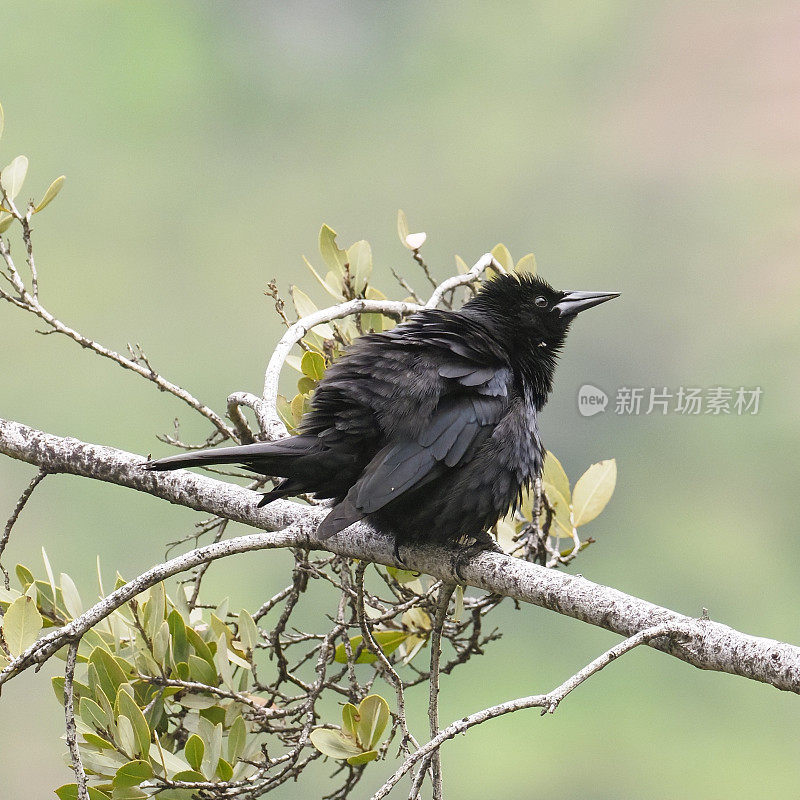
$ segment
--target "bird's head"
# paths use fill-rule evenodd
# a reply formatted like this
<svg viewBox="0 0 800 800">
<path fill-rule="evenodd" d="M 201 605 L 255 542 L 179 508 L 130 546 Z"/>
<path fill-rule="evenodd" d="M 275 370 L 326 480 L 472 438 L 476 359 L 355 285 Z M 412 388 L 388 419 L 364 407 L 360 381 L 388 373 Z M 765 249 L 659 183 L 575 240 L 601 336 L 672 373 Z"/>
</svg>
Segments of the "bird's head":
<svg viewBox="0 0 800 800">
<path fill-rule="evenodd" d="M 479 293 L 464 306 L 463 312 L 477 317 L 495 332 L 498 341 L 505 345 L 513 363 L 536 384 L 545 394 L 549 392 L 557 355 L 563 345 L 570 325 L 579 313 L 619 296 L 616 292 L 559 291 L 537 276 L 522 273 L 499 276 L 487 282 Z"/>
</svg>

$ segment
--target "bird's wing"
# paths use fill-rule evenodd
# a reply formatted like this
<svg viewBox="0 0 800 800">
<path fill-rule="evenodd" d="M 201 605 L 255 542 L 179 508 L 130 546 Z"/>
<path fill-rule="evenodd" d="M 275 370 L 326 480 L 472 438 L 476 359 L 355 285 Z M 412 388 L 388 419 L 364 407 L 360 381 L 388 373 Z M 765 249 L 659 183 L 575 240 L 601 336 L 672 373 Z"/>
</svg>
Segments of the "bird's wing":
<svg viewBox="0 0 800 800">
<path fill-rule="evenodd" d="M 476 447 L 493 429 L 502 416 L 507 406 L 504 398 L 482 396 L 475 394 L 445 396 L 430 420 L 415 439 L 387 445 L 374 457 L 348 495 L 351 504 L 365 515 L 378 510 L 405 492 L 420 486 L 439 476 L 448 468 L 453 468 L 470 459 Z"/>
</svg>

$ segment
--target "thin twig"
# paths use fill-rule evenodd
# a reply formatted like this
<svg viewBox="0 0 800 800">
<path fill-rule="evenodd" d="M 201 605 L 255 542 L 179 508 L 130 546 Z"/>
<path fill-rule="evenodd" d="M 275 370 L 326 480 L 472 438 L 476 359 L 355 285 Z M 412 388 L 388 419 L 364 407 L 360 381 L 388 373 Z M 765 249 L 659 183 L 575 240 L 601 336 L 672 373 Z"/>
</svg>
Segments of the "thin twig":
<svg viewBox="0 0 800 800">
<path fill-rule="evenodd" d="M 431 637 L 430 671 L 429 682 L 429 712 L 430 734 L 432 739 L 438 735 L 439 731 L 438 700 L 439 688 L 439 673 L 442 633 L 447 613 L 449 602 L 455 589 L 455 584 L 442 584 L 437 601 L 436 610 Z M 442 800 L 443 787 L 440 755 L 438 748 L 432 755 L 431 760 L 433 788 L 433 800 Z"/>
<path fill-rule="evenodd" d="M 72 766 L 76 779 L 78 800 L 89 800 L 86 775 L 81 758 L 77 740 L 77 732 L 74 709 L 74 688 L 73 683 L 78 649 L 80 642 L 79 637 L 70 643 L 66 661 L 64 687 L 64 698 L 66 733 L 66 739 L 72 762 Z"/>
<path fill-rule="evenodd" d="M 20 497 L 10 517 L 5 526 L 3 534 L 0 540 L 0 561 L 8 543 L 12 529 L 33 492 L 48 473 L 45 469 L 40 468 L 38 473 L 31 481 Z M 6 589 L 10 588 L 9 574 L 0 562 L 0 570 L 2 570 L 4 585 Z"/>
<path fill-rule="evenodd" d="M 449 740 L 475 726 L 503 715 L 534 707 L 543 708 L 542 714 L 553 713 L 561 701 L 571 692 L 590 677 L 621 656 L 638 646 L 655 639 L 685 633 L 680 625 L 665 624 L 642 631 L 620 643 L 592 661 L 585 667 L 547 694 L 533 695 L 505 702 L 485 709 L 467 716 L 452 723 L 420 748 L 407 756 L 404 762 L 373 796 L 370 800 L 382 800 L 408 771 L 420 760 L 437 751 L 445 741 Z"/>
</svg>

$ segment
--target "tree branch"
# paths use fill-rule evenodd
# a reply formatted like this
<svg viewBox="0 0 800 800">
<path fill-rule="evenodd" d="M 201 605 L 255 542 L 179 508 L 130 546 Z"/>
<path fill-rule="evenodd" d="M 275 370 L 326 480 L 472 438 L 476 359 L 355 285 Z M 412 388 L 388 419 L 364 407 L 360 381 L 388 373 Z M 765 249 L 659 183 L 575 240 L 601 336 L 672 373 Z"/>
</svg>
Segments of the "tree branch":
<svg viewBox="0 0 800 800">
<path fill-rule="evenodd" d="M 0 419 L 0 453 L 53 472 L 72 474 L 125 486 L 199 511 L 225 517 L 272 533 L 258 533 L 208 545 L 161 564 L 123 587 L 64 628 L 48 634 L 0 673 L 0 681 L 40 661 L 63 645 L 63 641 L 50 651 L 48 644 L 62 632 L 70 639 L 105 616 L 113 602 L 120 604 L 148 586 L 207 561 L 252 550 L 280 547 L 300 547 L 326 550 L 343 556 L 396 566 L 392 539 L 362 522 L 323 542 L 314 533 L 327 510 L 279 500 L 262 509 L 257 507 L 258 495 L 246 489 L 185 471 L 158 473 L 142 470 L 143 457 L 119 450 L 44 433 L 16 422 Z M 659 639 L 647 644 L 699 668 L 735 674 L 800 694 L 800 646 L 747 635 L 715 621 L 697 620 L 577 576 L 554 571 L 502 554 L 485 552 L 463 561 L 460 570 L 465 581 L 477 588 L 543 607 L 628 637 L 658 625 L 685 625 L 685 640 Z M 409 550 L 404 568 L 426 573 L 449 583 L 459 580 L 453 573 L 453 548 L 428 543 Z"/>
<path fill-rule="evenodd" d="M 559 704 L 567 695 L 590 677 L 621 656 L 638 646 L 650 643 L 659 638 L 681 636 L 684 632 L 684 626 L 666 624 L 647 629 L 627 639 L 604 653 L 552 691 L 544 695 L 533 695 L 505 702 L 485 709 L 458 720 L 450 725 L 435 736 L 431 740 L 407 757 L 404 762 L 397 770 L 372 797 L 371 800 L 382 800 L 405 774 L 421 759 L 434 758 L 443 743 L 477 725 L 506 714 L 535 707 L 542 708 L 542 714 L 553 713 Z"/>
</svg>

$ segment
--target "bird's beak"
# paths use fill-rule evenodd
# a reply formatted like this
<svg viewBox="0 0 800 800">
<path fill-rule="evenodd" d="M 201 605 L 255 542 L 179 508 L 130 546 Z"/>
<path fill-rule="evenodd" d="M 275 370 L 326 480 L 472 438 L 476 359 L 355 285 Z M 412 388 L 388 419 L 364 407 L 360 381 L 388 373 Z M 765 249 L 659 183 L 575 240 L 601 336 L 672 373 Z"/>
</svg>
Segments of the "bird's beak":
<svg viewBox="0 0 800 800">
<path fill-rule="evenodd" d="M 573 316 L 585 310 L 620 296 L 620 293 L 614 292 L 595 292 L 574 291 L 567 292 L 560 302 L 553 306 L 553 311 L 557 312 L 559 316 Z"/>
</svg>

